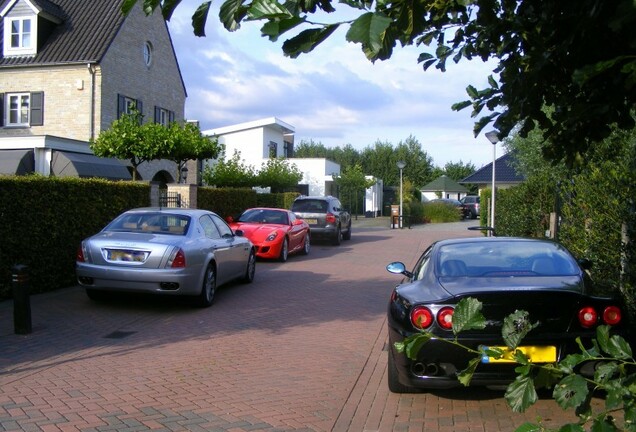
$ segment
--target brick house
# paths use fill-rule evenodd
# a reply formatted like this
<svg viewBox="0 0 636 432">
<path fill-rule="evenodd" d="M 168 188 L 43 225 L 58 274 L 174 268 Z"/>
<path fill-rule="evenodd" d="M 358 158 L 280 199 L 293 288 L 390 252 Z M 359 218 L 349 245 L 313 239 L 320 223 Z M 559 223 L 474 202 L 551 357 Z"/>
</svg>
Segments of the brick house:
<svg viewBox="0 0 636 432">
<path fill-rule="evenodd" d="M 183 121 L 186 90 L 167 26 L 159 12 L 147 17 L 140 4 L 125 18 L 120 11 L 123 0 L 3 0 L 0 5 L 0 40 L 3 48 L 0 54 L 0 174 L 40 173 L 44 175 L 89 177 L 96 176 L 114 179 L 131 179 L 127 161 L 99 158 L 92 154 L 88 142 L 110 126 L 113 121 L 136 106 L 144 116 L 144 120 L 166 124 L 171 121 Z M 175 181 L 176 167 L 172 161 L 154 161 L 139 168 L 142 180 Z"/>
</svg>

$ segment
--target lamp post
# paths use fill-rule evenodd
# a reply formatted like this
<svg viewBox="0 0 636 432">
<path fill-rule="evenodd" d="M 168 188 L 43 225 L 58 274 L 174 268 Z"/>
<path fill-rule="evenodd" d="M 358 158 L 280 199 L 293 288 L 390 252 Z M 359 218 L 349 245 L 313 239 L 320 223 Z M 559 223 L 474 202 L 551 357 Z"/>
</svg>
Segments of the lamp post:
<svg viewBox="0 0 636 432">
<path fill-rule="evenodd" d="M 494 231 L 495 227 L 495 194 L 496 176 L 495 172 L 496 158 L 496 145 L 499 141 L 497 132 L 493 130 L 485 134 L 486 138 L 493 144 L 493 153 L 492 174 L 491 197 L 491 217 L 490 226 Z M 490 234 L 492 235 L 493 230 Z"/>
<path fill-rule="evenodd" d="M 399 219 L 399 227 L 402 228 L 403 203 L 403 169 L 405 168 L 406 164 L 406 163 L 402 161 L 398 161 L 397 164 L 398 169 L 399 167 L 400 175 L 400 198 Z"/>
</svg>

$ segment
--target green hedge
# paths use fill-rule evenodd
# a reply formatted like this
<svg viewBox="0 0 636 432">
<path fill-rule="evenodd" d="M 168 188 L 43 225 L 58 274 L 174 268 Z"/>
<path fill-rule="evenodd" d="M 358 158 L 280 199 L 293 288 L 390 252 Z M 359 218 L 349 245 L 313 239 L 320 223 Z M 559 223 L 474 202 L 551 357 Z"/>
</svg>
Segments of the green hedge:
<svg viewBox="0 0 636 432">
<path fill-rule="evenodd" d="M 99 231 L 114 217 L 126 209 L 149 205 L 149 184 L 136 182 L 115 182 L 95 179 L 55 178 L 36 176 L 0 176 L 0 200 L 2 207 L 0 219 L 0 299 L 11 296 L 10 288 L 12 268 L 17 264 L 27 265 L 31 292 L 38 293 L 75 284 L 75 254 L 82 239 Z"/>
</svg>

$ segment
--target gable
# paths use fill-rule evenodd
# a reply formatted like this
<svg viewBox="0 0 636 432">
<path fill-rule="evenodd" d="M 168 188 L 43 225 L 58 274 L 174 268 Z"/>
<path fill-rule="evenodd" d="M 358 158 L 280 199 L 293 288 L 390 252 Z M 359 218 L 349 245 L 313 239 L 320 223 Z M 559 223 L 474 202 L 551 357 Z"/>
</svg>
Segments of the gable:
<svg viewBox="0 0 636 432">
<path fill-rule="evenodd" d="M 7 16 L 18 13 L 28 13 L 38 17 L 36 27 L 42 31 L 37 33 L 37 51 L 27 56 L 2 55 L 0 59 L 0 67 L 9 66 L 99 62 L 124 20 L 120 8 L 123 0 L 54 0 L 10 0 L 2 10 Z M 0 21 L 0 36 L 5 43 L 5 18 Z"/>
</svg>

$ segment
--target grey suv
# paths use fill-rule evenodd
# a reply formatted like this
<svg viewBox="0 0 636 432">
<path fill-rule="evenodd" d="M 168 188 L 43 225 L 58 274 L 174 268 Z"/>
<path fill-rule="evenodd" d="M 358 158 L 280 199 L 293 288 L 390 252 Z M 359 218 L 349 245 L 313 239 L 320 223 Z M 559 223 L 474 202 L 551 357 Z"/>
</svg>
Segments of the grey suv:
<svg viewBox="0 0 636 432">
<path fill-rule="evenodd" d="M 480 196 L 467 195 L 461 199 L 461 203 L 464 204 L 466 215 L 466 217 L 471 217 L 469 218 L 476 219 L 480 214 Z"/>
<path fill-rule="evenodd" d="M 307 222 L 312 233 L 312 238 L 325 237 L 331 239 L 332 243 L 336 245 L 340 244 L 342 240 L 349 240 L 351 237 L 351 216 L 349 212 L 341 207 L 343 206 L 338 199 L 332 196 L 299 196 L 293 203 L 291 209 L 297 216 Z"/>
</svg>

